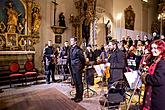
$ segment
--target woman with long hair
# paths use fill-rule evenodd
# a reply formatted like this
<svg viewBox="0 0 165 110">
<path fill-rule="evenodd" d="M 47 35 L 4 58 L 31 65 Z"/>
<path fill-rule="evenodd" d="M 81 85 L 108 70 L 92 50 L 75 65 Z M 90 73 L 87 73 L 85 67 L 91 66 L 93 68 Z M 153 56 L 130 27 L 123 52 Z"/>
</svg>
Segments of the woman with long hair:
<svg viewBox="0 0 165 110">
<path fill-rule="evenodd" d="M 162 40 L 156 40 L 152 42 L 151 41 L 150 48 L 150 54 L 145 58 L 147 59 L 143 59 L 143 65 L 144 63 L 147 67 L 148 65 L 148 71 L 143 71 L 142 76 L 141 75 L 142 80 L 145 85 L 145 91 L 143 101 L 143 105 L 142 109 L 145 110 L 164 110 L 165 106 L 165 71 L 165 42 Z M 144 68 L 143 66 L 142 68 Z"/>
</svg>

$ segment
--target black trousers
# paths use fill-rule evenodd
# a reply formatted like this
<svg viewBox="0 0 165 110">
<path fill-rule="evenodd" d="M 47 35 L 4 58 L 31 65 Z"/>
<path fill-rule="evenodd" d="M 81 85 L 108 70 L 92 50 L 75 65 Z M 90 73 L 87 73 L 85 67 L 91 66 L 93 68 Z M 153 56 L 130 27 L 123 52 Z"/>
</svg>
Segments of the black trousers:
<svg viewBox="0 0 165 110">
<path fill-rule="evenodd" d="M 71 66 L 72 70 L 72 76 L 74 84 L 76 89 L 76 93 L 75 97 L 78 98 L 82 98 L 83 96 L 83 88 L 82 75 L 82 70 L 79 70 L 79 72 L 76 68 L 72 67 Z"/>
<path fill-rule="evenodd" d="M 48 64 L 50 65 L 45 65 L 45 69 L 46 81 L 48 84 L 50 81 L 50 75 L 52 77 L 52 81 L 55 81 L 54 72 L 55 74 L 55 64 Z"/>
<path fill-rule="evenodd" d="M 69 71 L 68 65 L 64 65 L 60 68 L 62 69 L 63 67 L 63 72 L 62 73 L 64 77 L 64 81 L 65 80 L 69 77 L 66 76 L 70 74 Z"/>
</svg>

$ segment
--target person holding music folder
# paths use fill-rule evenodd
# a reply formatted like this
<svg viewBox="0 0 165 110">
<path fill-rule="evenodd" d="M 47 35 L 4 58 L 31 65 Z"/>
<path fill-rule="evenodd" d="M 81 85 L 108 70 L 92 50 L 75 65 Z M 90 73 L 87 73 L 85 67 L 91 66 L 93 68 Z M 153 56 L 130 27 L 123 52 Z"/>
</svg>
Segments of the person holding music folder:
<svg viewBox="0 0 165 110">
<path fill-rule="evenodd" d="M 110 77 L 108 81 L 108 89 L 110 89 L 113 83 L 118 81 L 122 81 L 123 80 L 124 70 L 126 66 L 126 60 L 125 53 L 121 50 L 118 48 L 118 42 L 115 40 L 111 40 L 108 45 L 111 52 L 108 61 L 110 64 Z M 117 105 L 121 103 L 120 102 L 124 100 L 124 94 L 120 93 L 116 93 L 118 92 L 114 93 L 113 94 L 113 99 L 109 99 L 109 102 Z M 113 93 L 109 92 L 108 94 L 111 98 L 111 94 Z"/>
<path fill-rule="evenodd" d="M 85 66 L 86 61 L 85 59 L 85 55 L 84 57 L 83 51 L 77 44 L 77 39 L 75 38 L 70 38 L 70 42 L 71 46 L 69 54 L 69 59 L 68 59 L 71 72 L 71 74 L 73 79 L 74 85 L 75 83 L 76 93 L 74 98 L 70 98 L 76 102 L 79 102 L 83 100 L 83 89 L 82 74 L 83 70 Z"/>
<path fill-rule="evenodd" d="M 64 80 L 67 80 L 67 76 L 66 75 L 70 74 L 69 71 L 69 70 L 68 66 L 67 61 L 69 54 L 69 52 L 70 48 L 67 40 L 66 42 L 65 40 L 64 45 L 61 50 L 60 55 L 61 60 L 62 58 L 62 64 L 63 68 L 64 72 L 63 70 Z"/>
<path fill-rule="evenodd" d="M 149 49 L 151 54 L 148 55 L 143 57 L 142 65 L 141 65 L 139 69 L 142 73 L 141 78 L 143 82 L 145 85 L 145 91 L 143 99 L 143 103 L 142 110 L 164 110 L 165 108 L 165 72 L 165 42 L 162 40 L 156 40 L 152 42 L 151 41 L 150 47 Z M 144 69 L 147 68 L 148 66 L 148 69 Z"/>
<path fill-rule="evenodd" d="M 52 41 L 50 40 L 49 39 L 48 44 L 44 49 L 43 53 L 44 55 L 43 56 L 44 70 L 45 68 L 46 82 L 48 84 L 50 84 L 50 75 L 51 75 L 53 83 L 54 82 L 56 82 L 54 75 L 55 69 L 55 59 L 56 55 L 54 54 L 57 54 L 53 47 L 52 46 Z"/>
</svg>

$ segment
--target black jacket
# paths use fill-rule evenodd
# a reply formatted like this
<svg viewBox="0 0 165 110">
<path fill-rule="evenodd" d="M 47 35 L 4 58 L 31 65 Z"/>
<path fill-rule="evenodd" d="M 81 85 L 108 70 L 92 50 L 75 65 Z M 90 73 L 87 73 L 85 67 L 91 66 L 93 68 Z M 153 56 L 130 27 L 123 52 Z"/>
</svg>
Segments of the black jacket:
<svg viewBox="0 0 165 110">
<path fill-rule="evenodd" d="M 158 63 L 155 70 L 154 75 L 147 75 L 145 79 L 147 84 L 152 86 L 151 104 L 151 106 L 152 110 L 165 110 L 165 60 L 160 60 L 160 62 L 158 62 Z"/>
<path fill-rule="evenodd" d="M 74 69 L 73 73 L 74 71 L 75 75 L 78 71 L 79 74 L 80 70 L 81 72 L 85 65 L 85 58 L 83 52 L 83 51 L 79 46 L 75 45 L 74 47 L 71 47 L 69 55 L 69 59 L 67 60 L 69 60 L 69 64 L 71 68 L 72 71 Z"/>
<path fill-rule="evenodd" d="M 69 51 L 70 47 L 69 46 L 67 47 L 64 46 L 64 48 L 63 46 L 60 54 L 60 58 L 67 59 L 65 58 L 64 57 L 64 56 L 68 56 L 69 55 Z"/>
<path fill-rule="evenodd" d="M 123 76 L 124 70 L 126 66 L 126 62 L 125 57 L 126 59 L 124 52 L 123 52 L 119 49 L 117 49 L 110 54 L 110 59 L 109 57 L 108 61 L 110 64 L 110 80 L 108 81 L 113 82 L 123 79 Z"/>
<path fill-rule="evenodd" d="M 86 52 L 86 56 L 89 60 L 90 61 L 94 61 L 94 54 L 92 50 L 89 52 L 87 49 Z"/>
</svg>

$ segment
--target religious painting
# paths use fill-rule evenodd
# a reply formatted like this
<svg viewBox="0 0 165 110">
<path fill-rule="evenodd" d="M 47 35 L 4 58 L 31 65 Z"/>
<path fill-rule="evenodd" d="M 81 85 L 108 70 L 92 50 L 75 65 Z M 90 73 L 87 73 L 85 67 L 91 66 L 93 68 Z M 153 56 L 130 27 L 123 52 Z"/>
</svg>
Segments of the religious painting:
<svg viewBox="0 0 165 110">
<path fill-rule="evenodd" d="M 129 7 L 125 9 L 124 13 L 125 17 L 125 29 L 134 30 L 135 16 L 135 14 L 131 6 L 131 4 Z"/>
<path fill-rule="evenodd" d="M 55 43 L 60 44 L 62 41 L 62 36 L 60 35 L 55 35 Z"/>
<path fill-rule="evenodd" d="M 21 0 L 0 0 L 0 21 L 4 23 L 4 26 L 2 25 L 4 28 L 5 25 L 6 29 L 0 31 L 11 33 L 16 33 L 19 31 L 17 30 L 19 22 L 24 28 L 25 18 L 25 8 L 23 3 L 25 3 Z"/>
<path fill-rule="evenodd" d="M 6 36 L 6 47 L 17 47 L 18 45 L 18 37 L 16 33 L 7 33 Z"/>
</svg>

